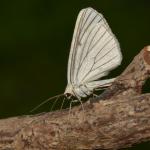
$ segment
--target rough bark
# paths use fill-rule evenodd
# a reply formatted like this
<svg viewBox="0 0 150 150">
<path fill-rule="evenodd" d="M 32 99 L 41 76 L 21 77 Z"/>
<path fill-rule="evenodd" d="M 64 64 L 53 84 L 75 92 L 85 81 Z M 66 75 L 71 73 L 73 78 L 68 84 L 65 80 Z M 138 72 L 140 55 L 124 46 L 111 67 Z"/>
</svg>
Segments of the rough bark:
<svg viewBox="0 0 150 150">
<path fill-rule="evenodd" d="M 68 110 L 64 110 L 30 116 L 24 116 L 16 117 L 5 119 L 0 120 L 0 150 L 50 150 L 54 149 L 59 150 L 67 149 L 72 150 L 76 150 L 111 149 L 117 149 L 129 147 L 133 145 L 141 142 L 150 140 L 150 93 L 145 94 L 141 94 L 143 84 L 150 75 L 150 47 L 147 46 L 138 54 L 127 68 L 116 80 L 111 87 L 110 87 L 102 94 L 97 98 L 93 99 L 89 99 L 84 105 L 84 112 L 81 106 L 74 107 L 71 112 L 70 117 L 68 121 Z"/>
</svg>

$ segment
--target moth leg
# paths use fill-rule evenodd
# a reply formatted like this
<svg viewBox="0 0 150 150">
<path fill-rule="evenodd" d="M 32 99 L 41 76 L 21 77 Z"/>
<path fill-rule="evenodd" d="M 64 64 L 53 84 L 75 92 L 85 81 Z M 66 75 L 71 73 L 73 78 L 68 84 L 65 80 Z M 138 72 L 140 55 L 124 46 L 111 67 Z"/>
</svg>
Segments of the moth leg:
<svg viewBox="0 0 150 150">
<path fill-rule="evenodd" d="M 61 111 L 63 108 L 64 103 L 65 99 L 65 98 L 64 96 L 60 109 Z"/>
<path fill-rule="evenodd" d="M 92 93 L 93 98 L 98 97 L 98 95 L 94 93 Z"/>
<path fill-rule="evenodd" d="M 52 111 L 56 104 L 59 98 L 58 96 L 55 101 L 53 103 L 50 109 L 50 111 Z"/>
<path fill-rule="evenodd" d="M 70 118 L 71 111 L 72 107 L 72 104 L 73 100 L 71 100 L 69 108 L 68 121 Z"/>
<path fill-rule="evenodd" d="M 85 111 L 81 98 L 78 98 L 77 101 L 80 102 L 81 106 L 84 116 L 85 116 Z"/>
<path fill-rule="evenodd" d="M 94 91 L 97 91 L 104 90 L 108 89 L 108 86 L 104 87 L 102 87 L 94 89 Z"/>
</svg>

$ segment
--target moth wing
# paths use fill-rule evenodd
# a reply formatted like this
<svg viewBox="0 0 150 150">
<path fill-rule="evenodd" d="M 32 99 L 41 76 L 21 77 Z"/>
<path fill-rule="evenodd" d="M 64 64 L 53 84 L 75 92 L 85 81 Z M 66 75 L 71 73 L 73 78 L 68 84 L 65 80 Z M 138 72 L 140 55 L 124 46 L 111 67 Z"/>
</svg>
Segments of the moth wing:
<svg viewBox="0 0 150 150">
<path fill-rule="evenodd" d="M 85 84 L 87 88 L 89 91 L 93 91 L 93 89 L 102 88 L 110 86 L 112 83 L 113 81 L 114 83 L 115 78 L 111 78 L 113 79 L 109 79 L 96 81 L 89 82 Z"/>
<path fill-rule="evenodd" d="M 68 63 L 68 71 L 67 75 L 68 83 L 79 83 L 78 79 L 79 73 L 79 69 L 82 65 L 84 57 L 86 57 L 88 49 L 88 45 L 90 45 L 89 40 L 90 39 L 92 40 L 93 39 L 89 36 L 93 35 L 93 31 L 95 27 L 96 24 L 102 25 L 109 31 L 110 29 L 107 23 L 102 14 L 99 13 L 95 10 L 91 8 L 87 8 L 81 10 L 77 18 L 72 41 L 71 46 Z M 91 40 L 91 43 L 93 42 Z"/>
<path fill-rule="evenodd" d="M 108 73 L 119 65 L 121 64 L 122 57 L 119 44 L 116 38 L 113 33 L 104 26 L 98 23 L 97 23 L 92 31 L 89 36 L 93 39 L 90 39 L 89 40 L 85 45 L 89 43 L 88 50 L 79 68 L 77 77 L 78 79 L 78 83 L 80 86 L 81 82 L 83 84 L 97 80 L 102 77 L 107 75 Z"/>
</svg>

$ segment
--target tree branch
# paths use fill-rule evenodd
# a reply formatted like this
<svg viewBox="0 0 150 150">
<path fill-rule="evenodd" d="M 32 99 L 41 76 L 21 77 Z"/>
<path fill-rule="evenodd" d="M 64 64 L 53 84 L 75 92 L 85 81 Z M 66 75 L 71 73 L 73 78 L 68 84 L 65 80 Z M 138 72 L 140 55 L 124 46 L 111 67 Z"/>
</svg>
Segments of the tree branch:
<svg viewBox="0 0 150 150">
<path fill-rule="evenodd" d="M 111 87 L 106 90 L 97 98 L 93 99 L 89 99 L 84 105 L 84 112 L 81 106 L 79 106 L 72 108 L 71 113 L 69 120 L 68 119 L 68 110 L 64 110 L 30 116 L 24 116 L 5 119 L 0 120 L 0 150 L 46 150 L 57 149 L 64 150 L 62 149 L 76 150 L 111 149 L 118 149 L 128 147 L 132 146 L 131 145 L 150 140 L 150 93 L 146 94 L 141 94 L 143 84 L 150 75 L 150 47 L 148 45 L 138 54 L 127 68 L 115 81 Z"/>
</svg>

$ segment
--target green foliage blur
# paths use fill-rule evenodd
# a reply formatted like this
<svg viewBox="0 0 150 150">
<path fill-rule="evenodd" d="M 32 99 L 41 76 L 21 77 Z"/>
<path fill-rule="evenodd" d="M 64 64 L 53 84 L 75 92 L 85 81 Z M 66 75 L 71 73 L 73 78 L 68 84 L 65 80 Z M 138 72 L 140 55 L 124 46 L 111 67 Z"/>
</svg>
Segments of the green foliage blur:
<svg viewBox="0 0 150 150">
<path fill-rule="evenodd" d="M 150 43 L 150 1 L 146 0 L 102 0 L 73 0 L 75 1 L 67 0 L 60 1 L 52 0 L 14 0 L 10 1 L 6 0 L 1 0 L 0 3 L 0 118 L 4 118 L 19 115 L 29 114 L 29 111 L 44 100 L 50 97 L 64 92 L 67 81 L 67 64 L 71 41 L 76 18 L 80 9 L 87 7 L 92 7 L 103 14 L 107 20 L 113 32 L 117 37 L 120 43 L 123 55 L 123 61 L 121 66 L 113 71 L 109 76 L 109 78 L 117 76 L 124 70 L 134 57 L 142 48 Z M 45 105 L 38 110 L 38 112 L 49 111 L 51 105 L 47 104 Z M 131 149 L 141 149 L 150 146 L 148 143 Z M 148 89 L 150 82 L 148 81 L 144 87 L 143 92 L 150 92 Z"/>
</svg>

